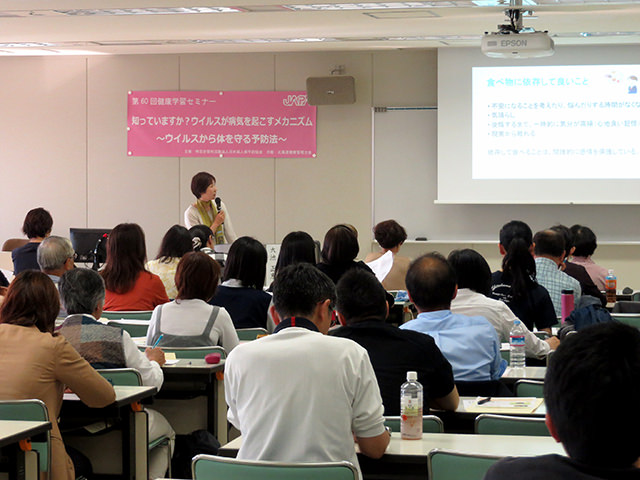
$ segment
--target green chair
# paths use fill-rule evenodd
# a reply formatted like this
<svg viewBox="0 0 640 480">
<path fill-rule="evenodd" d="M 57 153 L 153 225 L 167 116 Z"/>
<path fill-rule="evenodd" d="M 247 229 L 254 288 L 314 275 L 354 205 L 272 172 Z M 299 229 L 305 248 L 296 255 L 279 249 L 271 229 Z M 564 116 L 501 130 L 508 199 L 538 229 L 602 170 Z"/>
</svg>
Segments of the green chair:
<svg viewBox="0 0 640 480">
<path fill-rule="evenodd" d="M 521 417 L 502 415 L 480 414 L 475 421 L 475 433 L 479 434 L 502 435 L 539 436 L 551 436 L 543 418 Z"/>
<path fill-rule="evenodd" d="M 236 332 L 240 341 L 251 341 L 256 339 L 260 335 L 267 335 L 270 333 L 266 329 L 262 328 L 244 328 L 242 329 L 237 329 Z"/>
<path fill-rule="evenodd" d="M 112 320 L 108 320 L 107 324 L 111 326 L 115 326 L 120 328 L 125 331 L 127 331 L 131 337 L 146 337 L 148 328 L 150 322 L 142 320 L 133 322 L 134 321 Z"/>
<path fill-rule="evenodd" d="M 142 379 L 140 373 L 136 370 L 132 368 L 115 368 L 113 369 L 97 369 L 97 371 L 113 385 L 116 386 L 142 386 Z M 161 436 L 155 439 L 150 439 L 148 446 L 148 450 L 150 451 L 160 446 L 167 446 L 168 462 L 168 471 L 169 479 L 171 476 L 171 456 L 170 439 L 166 436 Z"/>
<path fill-rule="evenodd" d="M 535 331 L 537 332 L 533 332 L 535 336 L 543 340 L 545 340 L 549 338 L 551 336 L 545 331 Z"/>
<path fill-rule="evenodd" d="M 518 397 L 529 397 L 544 398 L 544 382 L 542 381 L 528 380 L 522 379 L 515 382 L 515 395 Z"/>
<path fill-rule="evenodd" d="M 199 347 L 185 347 L 181 348 L 175 347 L 168 347 L 160 346 L 164 353 L 174 353 L 177 359 L 204 359 L 205 356 L 211 353 L 220 353 L 221 359 L 225 359 L 227 354 L 223 347 L 219 346 Z M 146 347 L 139 346 L 139 349 L 144 350 Z"/>
<path fill-rule="evenodd" d="M 97 371 L 113 385 L 124 386 L 142 386 L 142 379 L 140 373 L 136 370 L 132 368 L 115 368 L 113 369 L 97 369 Z"/>
<path fill-rule="evenodd" d="M 41 400 L 35 399 L 27 400 L 14 400 L 0 401 L 0 420 L 44 421 L 49 421 L 48 411 L 45 404 Z M 39 460 L 39 471 L 45 473 L 48 479 L 50 476 L 50 463 L 51 453 L 50 432 L 47 430 L 45 442 L 32 442 L 32 449 L 38 452 Z"/>
<path fill-rule="evenodd" d="M 423 433 L 444 433 L 444 426 L 442 420 L 438 417 L 434 415 L 424 415 L 423 418 Z M 400 432 L 400 416 L 385 416 L 385 425 L 389 427 L 393 432 Z"/>
<path fill-rule="evenodd" d="M 640 328 L 640 314 L 634 313 L 617 313 L 613 312 L 611 315 L 613 319 L 625 324 L 636 328 Z"/>
<path fill-rule="evenodd" d="M 428 476 L 429 480 L 482 480 L 488 469 L 497 461 L 503 457 L 494 456 L 469 454 L 443 450 L 435 449 L 428 453 Z"/>
<path fill-rule="evenodd" d="M 150 320 L 153 312 L 152 309 L 148 311 L 103 311 L 101 316 L 105 319 L 110 320 L 119 320 L 123 319 L 132 320 Z"/>
<path fill-rule="evenodd" d="M 239 480 L 358 480 L 358 473 L 354 465 L 348 462 L 302 463 L 291 463 L 264 461 L 252 461 L 208 455 L 197 455 L 192 461 L 192 476 L 194 480 L 210 480 L 214 479 Z"/>
</svg>

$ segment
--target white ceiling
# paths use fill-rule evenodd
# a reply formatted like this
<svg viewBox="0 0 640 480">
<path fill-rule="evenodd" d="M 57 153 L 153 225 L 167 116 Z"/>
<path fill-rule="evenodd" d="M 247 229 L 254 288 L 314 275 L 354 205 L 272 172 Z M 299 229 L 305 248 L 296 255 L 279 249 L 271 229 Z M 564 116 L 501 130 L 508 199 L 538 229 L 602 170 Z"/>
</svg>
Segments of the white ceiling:
<svg viewBox="0 0 640 480">
<path fill-rule="evenodd" d="M 433 6 L 407 9 L 380 9 L 337 11 L 290 11 L 274 0 L 68 0 L 52 2 L 48 0 L 0 0 L 0 55 L 87 54 L 108 54 L 325 50 L 378 50 L 456 46 L 479 46 L 480 35 L 486 31 L 495 31 L 498 24 L 505 23 L 504 7 L 477 7 L 469 0 L 431 0 Z M 534 0 L 542 5 L 530 6 L 536 18 L 526 18 L 524 24 L 539 30 L 547 30 L 553 35 L 556 45 L 640 44 L 640 0 L 613 2 L 596 0 Z M 213 6 L 238 7 L 245 11 L 235 13 L 136 15 L 67 15 L 64 10 L 160 7 L 190 7 Z M 312 4 L 314 0 L 292 0 L 297 4 Z M 13 46 L 14 43 L 33 43 L 33 46 Z M 312 37 L 317 41 L 290 41 Z M 261 43 L 245 43 L 259 38 Z M 337 4 L 335 0 L 324 3 Z"/>
</svg>

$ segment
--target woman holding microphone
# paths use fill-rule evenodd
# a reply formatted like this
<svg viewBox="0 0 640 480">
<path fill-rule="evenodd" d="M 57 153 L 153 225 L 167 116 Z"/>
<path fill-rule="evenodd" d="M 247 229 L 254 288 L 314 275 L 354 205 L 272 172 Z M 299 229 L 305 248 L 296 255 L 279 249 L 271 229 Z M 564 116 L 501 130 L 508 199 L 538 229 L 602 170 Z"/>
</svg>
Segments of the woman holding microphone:
<svg viewBox="0 0 640 480">
<path fill-rule="evenodd" d="M 188 229 L 196 225 L 202 224 L 210 227 L 214 234 L 215 244 L 231 244 L 237 238 L 225 205 L 217 196 L 216 178 L 208 172 L 199 172 L 192 178 L 191 185 L 191 190 L 196 198 L 196 202 L 188 207 L 184 215 L 185 224 Z"/>
</svg>

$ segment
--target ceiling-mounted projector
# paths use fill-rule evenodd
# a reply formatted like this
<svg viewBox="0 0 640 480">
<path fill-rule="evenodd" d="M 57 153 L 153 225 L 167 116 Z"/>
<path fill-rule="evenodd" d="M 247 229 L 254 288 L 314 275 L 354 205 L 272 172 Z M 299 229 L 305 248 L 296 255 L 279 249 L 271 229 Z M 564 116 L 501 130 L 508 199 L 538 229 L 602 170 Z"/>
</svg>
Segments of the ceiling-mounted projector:
<svg viewBox="0 0 640 480">
<path fill-rule="evenodd" d="M 522 12 L 518 9 L 511 9 L 504 11 L 510 20 L 509 24 L 498 25 L 499 31 L 491 33 L 485 32 L 481 42 L 481 49 L 482 53 L 489 57 L 496 58 L 529 58 L 544 57 L 553 55 L 554 51 L 554 43 L 550 36 L 545 32 L 535 31 L 522 25 Z"/>
</svg>

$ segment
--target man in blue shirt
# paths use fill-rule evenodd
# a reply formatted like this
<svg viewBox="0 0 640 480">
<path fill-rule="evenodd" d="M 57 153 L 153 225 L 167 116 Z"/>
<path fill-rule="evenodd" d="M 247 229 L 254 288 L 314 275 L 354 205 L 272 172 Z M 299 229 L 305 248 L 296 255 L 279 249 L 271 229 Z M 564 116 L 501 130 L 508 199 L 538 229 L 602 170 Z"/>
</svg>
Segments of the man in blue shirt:
<svg viewBox="0 0 640 480">
<path fill-rule="evenodd" d="M 507 366 L 500 354 L 500 343 L 494 328 L 484 317 L 453 314 L 450 309 L 451 302 L 457 293 L 455 272 L 444 257 L 437 253 L 429 253 L 415 260 L 411 265 L 407 274 L 406 283 L 410 298 L 420 312 L 417 318 L 404 324 L 400 328 L 413 330 L 430 335 L 452 366 L 455 382 L 479 382 L 499 379 Z"/>
</svg>

